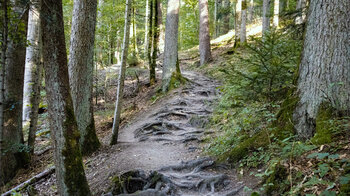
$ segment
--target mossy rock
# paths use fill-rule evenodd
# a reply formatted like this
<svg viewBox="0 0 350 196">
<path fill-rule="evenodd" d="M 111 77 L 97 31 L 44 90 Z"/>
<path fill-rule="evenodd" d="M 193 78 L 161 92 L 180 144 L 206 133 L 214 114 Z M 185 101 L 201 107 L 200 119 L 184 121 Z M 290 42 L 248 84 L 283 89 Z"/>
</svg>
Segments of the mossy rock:
<svg viewBox="0 0 350 196">
<path fill-rule="evenodd" d="M 270 140 L 267 131 L 268 130 L 264 130 L 245 140 L 244 140 L 235 147 L 230 151 L 229 151 L 220 157 L 219 156 L 219 161 L 225 161 L 227 158 L 229 162 L 233 162 L 233 163 L 237 162 L 249 154 L 250 151 L 252 151 L 256 150 L 261 147 L 265 147 L 268 146 Z"/>
<path fill-rule="evenodd" d="M 143 188 L 147 183 L 147 177 L 143 171 L 137 170 L 133 170 L 122 174 L 123 175 L 113 177 L 112 180 L 112 191 L 113 195 L 116 195 L 124 193 L 134 193 L 138 191 L 143 190 Z"/>
<path fill-rule="evenodd" d="M 279 193 L 282 193 L 288 190 L 288 185 L 284 183 L 287 178 L 288 174 L 287 169 L 280 163 L 278 163 L 274 166 L 272 174 L 265 178 L 263 182 L 267 185 L 265 191 L 267 196 L 268 195 L 279 195 Z"/>
</svg>

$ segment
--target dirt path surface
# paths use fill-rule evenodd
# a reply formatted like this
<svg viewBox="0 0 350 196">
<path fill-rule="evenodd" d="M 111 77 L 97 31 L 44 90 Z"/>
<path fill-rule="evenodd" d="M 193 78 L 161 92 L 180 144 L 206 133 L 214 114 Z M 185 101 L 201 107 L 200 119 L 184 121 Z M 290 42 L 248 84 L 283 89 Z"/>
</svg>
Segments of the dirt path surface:
<svg viewBox="0 0 350 196">
<path fill-rule="evenodd" d="M 103 145 L 100 150 L 86 159 L 85 164 L 87 178 L 94 195 L 142 195 L 147 196 L 170 195 L 209 195 L 216 196 L 243 195 L 243 183 L 238 181 L 226 166 L 217 164 L 209 157 L 200 157 L 200 143 L 204 136 L 211 133 L 203 129 L 212 111 L 211 104 L 218 99 L 217 87 L 218 83 L 196 72 L 184 72 L 183 76 L 191 80 L 186 85 L 173 91 L 166 97 L 162 98 L 146 110 L 136 116 L 132 122 L 121 129 L 117 145 L 108 147 L 109 136 L 102 139 Z M 55 176 L 53 175 L 48 179 L 38 182 L 34 187 L 41 191 L 38 195 L 54 195 L 56 191 L 54 187 Z M 118 185 L 111 189 L 112 179 L 119 175 Z"/>
</svg>

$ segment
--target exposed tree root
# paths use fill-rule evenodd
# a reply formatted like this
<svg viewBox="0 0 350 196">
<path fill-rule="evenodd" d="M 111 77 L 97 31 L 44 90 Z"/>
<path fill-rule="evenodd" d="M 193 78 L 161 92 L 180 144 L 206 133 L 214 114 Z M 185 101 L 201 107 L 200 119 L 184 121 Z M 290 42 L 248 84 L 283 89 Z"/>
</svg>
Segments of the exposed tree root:
<svg viewBox="0 0 350 196">
<path fill-rule="evenodd" d="M 24 182 L 12 189 L 2 194 L 1 196 L 7 196 L 12 195 L 13 192 L 18 192 L 23 190 L 32 184 L 33 184 L 44 178 L 45 178 L 50 175 L 54 173 L 55 169 L 55 167 L 52 167 L 36 175 L 28 180 Z"/>
</svg>

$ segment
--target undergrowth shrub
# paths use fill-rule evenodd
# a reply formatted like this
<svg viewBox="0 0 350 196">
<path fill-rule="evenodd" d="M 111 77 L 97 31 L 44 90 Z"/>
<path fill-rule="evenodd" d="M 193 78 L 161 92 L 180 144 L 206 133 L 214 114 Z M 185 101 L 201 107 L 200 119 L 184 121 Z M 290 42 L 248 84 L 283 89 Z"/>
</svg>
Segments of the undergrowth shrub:
<svg viewBox="0 0 350 196">
<path fill-rule="evenodd" d="M 232 100 L 236 103 L 237 99 L 246 100 L 273 101 L 281 100 L 285 94 L 287 90 L 292 84 L 295 70 L 296 70 L 301 51 L 301 42 L 297 40 L 292 39 L 289 34 L 272 29 L 270 32 L 267 32 L 265 38 L 257 37 L 251 37 L 252 43 L 246 45 L 247 51 L 247 56 L 236 56 L 240 61 L 240 65 L 229 63 L 224 67 L 218 70 L 226 74 L 225 80 L 228 84 L 223 88 L 224 93 L 234 93 L 236 100 Z"/>
</svg>

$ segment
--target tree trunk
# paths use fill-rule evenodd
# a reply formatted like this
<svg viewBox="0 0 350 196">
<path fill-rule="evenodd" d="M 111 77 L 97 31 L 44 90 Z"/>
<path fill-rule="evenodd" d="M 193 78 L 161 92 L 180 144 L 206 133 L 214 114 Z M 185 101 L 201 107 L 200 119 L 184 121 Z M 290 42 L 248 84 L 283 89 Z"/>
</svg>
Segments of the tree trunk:
<svg viewBox="0 0 350 196">
<path fill-rule="evenodd" d="M 153 22 L 154 24 L 153 17 L 153 11 L 154 13 L 153 4 L 153 0 L 149 0 L 149 4 L 148 6 L 150 10 L 149 15 L 149 29 L 148 36 L 149 36 L 148 41 L 149 39 L 148 46 L 148 50 L 147 57 L 149 69 L 151 70 L 152 58 L 152 54 L 153 38 L 152 33 L 153 35 Z M 150 77 L 151 79 L 151 76 Z"/>
<path fill-rule="evenodd" d="M 3 157 L 1 152 L 4 150 L 4 137 L 3 133 L 4 129 L 4 91 L 5 93 L 4 85 L 4 81 L 6 72 L 5 68 L 6 56 L 7 49 L 8 33 L 8 1 L 4 0 L 1 7 L 0 8 L 2 8 L 1 13 L 2 11 L 1 31 L 1 54 L 0 75 L 0 186 L 2 186 L 10 180 L 13 176 L 9 175 L 15 172 L 11 172 L 5 171 L 6 169 L 4 165 L 2 164 L 6 164 L 6 160 L 3 161 Z M 12 171 L 14 169 L 10 168 L 11 170 Z"/>
<path fill-rule="evenodd" d="M 160 0 L 157 1 L 158 5 L 157 3 L 158 15 L 158 24 L 159 34 L 158 38 L 159 36 L 158 43 L 158 53 L 163 53 L 164 51 L 164 39 L 165 39 L 164 35 L 163 18 L 162 5 L 162 1 Z"/>
<path fill-rule="evenodd" d="M 250 0 L 249 6 L 248 9 L 248 14 L 247 19 L 249 23 L 252 23 L 253 22 L 254 10 L 254 0 Z"/>
<path fill-rule="evenodd" d="M 23 89 L 26 45 L 26 35 L 28 16 L 28 12 L 26 9 L 26 3 L 13 0 L 8 2 L 10 2 L 12 6 L 7 7 L 11 10 L 11 17 L 6 19 L 9 21 L 8 26 L 11 26 L 11 29 L 18 29 L 10 34 L 12 35 L 7 37 L 6 46 L 5 61 L 2 65 L 6 74 L 3 75 L 3 109 L 3 126 L 0 133 L 1 137 L 0 156 L 0 184 L 8 182 L 16 173 L 19 168 L 23 167 L 27 164 L 28 160 L 27 154 L 21 150 L 24 146 L 24 142 L 22 128 Z"/>
<path fill-rule="evenodd" d="M 308 138 L 312 137 L 317 127 L 316 120 L 322 104 L 327 103 L 339 111 L 345 111 L 350 112 L 350 55 L 349 51 L 350 29 L 349 23 L 350 13 L 350 1 L 336 0 L 331 2 L 326 0 L 310 1 L 309 12 L 305 37 L 303 54 L 299 70 L 298 89 L 299 102 L 296 107 L 293 117 L 298 135 L 302 138 Z"/>
<path fill-rule="evenodd" d="M 176 73 L 176 66 L 178 62 L 178 28 L 179 18 L 180 0 L 168 0 L 168 4 L 166 24 L 165 34 L 165 38 L 164 61 L 163 66 L 162 83 L 162 87 L 163 93 L 167 91 L 170 84 L 171 77 Z"/>
<path fill-rule="evenodd" d="M 149 21 L 150 23 L 149 19 L 150 11 L 149 1 L 153 1 L 151 0 L 146 0 L 146 4 L 145 17 L 145 33 L 144 50 L 144 56 L 147 57 L 148 57 L 149 39 L 149 29 L 148 31 L 149 25 Z"/>
<path fill-rule="evenodd" d="M 154 14 L 153 29 L 153 43 L 152 58 L 150 66 L 150 83 L 151 85 L 155 84 L 156 80 L 156 72 L 155 70 L 156 66 L 156 62 L 158 50 L 159 36 L 159 21 L 158 23 L 159 17 L 158 19 L 159 15 L 158 13 L 159 7 L 157 6 L 161 5 L 159 3 L 160 0 L 153 0 L 153 8 L 150 8 L 154 10 Z"/>
<path fill-rule="evenodd" d="M 215 0 L 214 5 L 214 36 L 215 38 L 218 37 L 218 0 Z"/>
<path fill-rule="evenodd" d="M 74 0 L 71 34 L 69 61 L 68 65 L 69 71 L 69 77 L 71 93 L 74 106 L 74 110 L 77 123 L 80 134 L 80 147 L 83 155 L 87 155 L 97 150 L 100 145 L 98 138 L 96 134 L 93 111 L 93 102 L 92 98 L 93 82 L 93 55 L 94 49 L 95 29 L 96 23 L 97 1 L 95 0 Z"/>
<path fill-rule="evenodd" d="M 248 0 L 242 0 L 242 21 L 241 26 L 240 37 L 240 41 L 241 43 L 245 43 L 246 41 L 246 31 L 247 15 L 247 3 L 246 1 Z"/>
<path fill-rule="evenodd" d="M 262 33 L 264 36 L 264 33 L 270 29 L 270 4 L 271 0 L 263 0 L 263 8 L 262 25 Z"/>
<path fill-rule="evenodd" d="M 274 0 L 274 10 L 273 25 L 276 29 L 277 28 L 279 24 L 279 9 L 280 5 L 279 4 L 279 0 Z"/>
<path fill-rule="evenodd" d="M 199 43 L 200 61 L 200 65 L 203 65 L 209 62 L 212 58 L 211 53 L 210 40 L 209 21 L 209 17 L 208 0 L 199 0 L 199 8 L 200 18 L 200 22 Z"/>
<path fill-rule="evenodd" d="M 132 0 L 126 0 L 125 17 L 124 32 L 124 36 L 122 50 L 122 56 L 119 74 L 118 83 L 117 95 L 114 116 L 112 132 L 112 138 L 110 144 L 112 145 L 117 144 L 118 139 L 118 135 L 120 123 L 120 118 L 122 107 L 122 103 L 124 84 L 126 67 L 126 63 L 128 54 L 129 43 L 130 27 L 130 23 L 132 4 Z"/>
<path fill-rule="evenodd" d="M 30 155 L 34 155 L 34 151 L 35 135 L 37 130 L 38 112 L 40 101 L 40 92 L 42 72 L 42 43 L 41 36 L 42 36 L 40 24 L 40 18 L 41 0 L 33 0 L 29 12 L 28 25 L 28 29 L 27 38 L 30 44 L 27 48 L 26 53 L 25 76 L 24 80 L 23 111 L 23 121 L 29 121 L 30 124 L 28 138 L 28 145 L 30 149 Z"/>
<path fill-rule="evenodd" d="M 230 4 L 230 0 L 225 0 L 224 4 L 225 14 L 223 17 L 223 34 L 225 34 L 229 32 L 230 28 L 230 21 L 231 13 Z"/>
<path fill-rule="evenodd" d="M 75 120 L 73 103 L 70 93 L 69 79 L 65 43 L 62 4 L 62 0 L 47 0 L 42 4 L 41 21 L 43 37 L 43 51 L 45 75 L 46 88 L 48 104 L 48 110 L 50 117 L 50 125 L 51 133 L 54 149 L 54 157 L 56 169 L 56 178 L 59 195 L 65 196 L 72 195 L 91 195 L 85 175 L 79 143 L 80 136 L 77 124 Z"/>
<path fill-rule="evenodd" d="M 158 52 L 161 53 L 165 52 L 164 51 L 165 35 L 163 21 L 163 12 L 162 10 L 163 6 L 162 1 L 159 0 L 158 3 L 160 5 L 157 5 L 158 11 L 158 19 L 159 35 Z"/>
<path fill-rule="evenodd" d="M 240 34 L 242 18 L 241 12 L 242 10 L 242 0 L 237 0 L 236 6 L 235 17 L 235 44 L 234 44 L 236 48 L 239 45 L 240 41 Z"/>
</svg>

